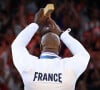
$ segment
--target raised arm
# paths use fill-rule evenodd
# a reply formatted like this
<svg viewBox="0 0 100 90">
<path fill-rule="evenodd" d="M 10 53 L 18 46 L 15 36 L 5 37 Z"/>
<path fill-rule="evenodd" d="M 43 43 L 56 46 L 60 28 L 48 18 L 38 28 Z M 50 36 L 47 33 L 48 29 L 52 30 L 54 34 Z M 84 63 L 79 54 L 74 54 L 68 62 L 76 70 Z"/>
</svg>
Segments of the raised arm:
<svg viewBox="0 0 100 90">
<path fill-rule="evenodd" d="M 88 52 L 79 41 L 72 37 L 69 33 L 71 29 L 67 29 L 66 31 L 61 34 L 61 39 L 63 42 L 69 49 L 73 55 L 73 57 L 69 58 L 67 58 L 67 66 L 68 66 L 74 70 L 76 74 L 77 78 L 81 73 L 83 73 L 85 69 L 86 71 L 87 66 L 89 62 L 90 56 Z"/>
<path fill-rule="evenodd" d="M 12 50 L 12 54 L 14 63 L 17 68 L 22 71 L 22 66 L 23 68 L 27 66 L 30 61 L 31 63 L 31 58 L 30 60 L 31 56 L 33 58 L 37 58 L 37 57 L 30 55 L 30 54 L 27 49 L 26 47 L 34 35 L 37 31 L 38 30 L 39 32 L 39 30 L 42 25 L 42 23 L 43 23 L 47 20 L 45 18 L 47 17 L 43 16 L 43 9 L 40 9 L 39 12 L 36 13 L 34 23 L 32 23 L 27 26 L 26 27 L 25 29 L 21 31 L 12 44 L 11 48 Z M 24 65 L 23 63 L 24 61 Z"/>
<path fill-rule="evenodd" d="M 17 37 L 12 44 L 12 49 L 18 47 L 16 48 L 22 47 L 26 47 L 34 35 L 36 31 L 37 31 L 39 26 L 35 23 L 32 23 L 29 25 L 24 29 L 22 31 Z"/>
<path fill-rule="evenodd" d="M 61 38 L 61 39 L 68 48 L 69 48 L 73 55 L 82 54 L 87 56 L 88 57 L 89 57 L 89 53 L 87 51 L 80 42 L 70 35 L 69 32 L 72 30 L 69 28 L 64 32 L 62 33 Z"/>
<path fill-rule="evenodd" d="M 65 45 L 69 48 L 73 55 L 82 54 L 87 55 L 85 56 L 89 57 L 89 54 L 88 53 L 80 42 L 71 36 L 69 33 L 71 30 L 70 28 L 65 31 L 62 31 L 61 29 L 51 17 L 48 18 L 49 25 L 53 28 L 52 31 L 54 33 L 58 35 L 58 37 L 59 35 L 61 39 Z"/>
<path fill-rule="evenodd" d="M 31 23 L 31 24 L 27 26 L 24 30 L 23 29 L 21 33 L 20 31 L 20 33 L 16 38 L 12 44 L 11 48 L 12 50 L 13 62 L 14 64 L 20 72 L 22 72 L 24 68 L 24 66 L 25 68 L 27 64 L 28 65 L 30 59 L 29 58 L 30 55 L 26 47 L 28 43 L 29 43 L 31 39 L 34 35 L 35 33 L 38 29 L 38 25 L 35 23 Z M 24 61 L 24 65 L 23 63 Z"/>
</svg>

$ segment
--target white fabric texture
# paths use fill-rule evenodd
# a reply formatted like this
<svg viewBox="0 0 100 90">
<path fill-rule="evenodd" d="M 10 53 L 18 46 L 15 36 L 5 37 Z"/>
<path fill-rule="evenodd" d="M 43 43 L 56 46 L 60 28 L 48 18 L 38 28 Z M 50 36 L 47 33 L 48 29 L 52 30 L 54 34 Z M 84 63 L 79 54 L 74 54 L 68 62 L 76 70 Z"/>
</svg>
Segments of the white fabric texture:
<svg viewBox="0 0 100 90">
<path fill-rule="evenodd" d="M 85 71 L 89 61 L 89 57 L 90 58 L 89 54 L 81 44 L 80 42 L 75 39 L 70 35 L 68 30 L 62 33 L 61 37 L 60 37 L 63 42 L 69 49 L 72 52 L 73 56 L 74 57 L 66 58 L 59 58 L 59 55 L 58 58 L 50 59 L 42 59 L 42 60 L 35 56 L 29 54 L 28 50 L 26 48 L 27 45 L 38 29 L 38 25 L 35 23 L 31 23 L 33 24 L 28 25 L 17 37 L 12 44 L 12 51 L 13 61 L 15 66 L 20 73 L 21 76 L 24 84 L 24 90 L 73 90 L 75 89 L 75 85 L 78 78 L 81 74 Z M 49 52 L 42 54 L 43 55 L 49 55 Z M 50 56 L 56 54 L 50 53 L 50 54 Z"/>
</svg>

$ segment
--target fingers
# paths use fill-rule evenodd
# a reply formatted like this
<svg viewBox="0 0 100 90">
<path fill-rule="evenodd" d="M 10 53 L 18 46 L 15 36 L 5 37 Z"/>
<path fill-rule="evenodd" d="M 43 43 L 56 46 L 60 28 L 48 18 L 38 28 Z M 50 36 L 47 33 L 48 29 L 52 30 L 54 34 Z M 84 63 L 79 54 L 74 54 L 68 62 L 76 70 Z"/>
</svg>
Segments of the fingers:
<svg viewBox="0 0 100 90">
<path fill-rule="evenodd" d="M 40 8 L 39 12 L 37 13 L 41 16 L 45 15 L 44 14 L 44 12 L 43 8 Z"/>
<path fill-rule="evenodd" d="M 52 25 L 51 26 L 54 28 L 58 28 L 56 27 L 57 25 L 54 20 L 50 17 L 48 19 L 48 23 Z"/>
</svg>

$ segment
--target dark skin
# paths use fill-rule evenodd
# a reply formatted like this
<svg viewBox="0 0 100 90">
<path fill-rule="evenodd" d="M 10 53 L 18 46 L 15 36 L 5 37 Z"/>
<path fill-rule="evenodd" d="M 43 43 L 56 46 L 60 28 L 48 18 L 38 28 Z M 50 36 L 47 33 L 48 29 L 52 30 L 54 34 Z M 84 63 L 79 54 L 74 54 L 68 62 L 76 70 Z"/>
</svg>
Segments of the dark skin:
<svg viewBox="0 0 100 90">
<path fill-rule="evenodd" d="M 53 19 L 49 16 L 47 21 L 49 26 L 52 27 L 52 32 L 58 35 L 59 36 L 60 36 L 62 32 L 63 32 Z"/>
<path fill-rule="evenodd" d="M 56 35 L 60 36 L 60 35 L 62 32 L 60 28 L 55 22 L 56 21 L 52 20 L 51 15 L 44 15 L 43 10 L 43 8 L 39 10 L 40 11 L 36 13 L 34 21 L 36 23 L 40 26 L 39 27 L 38 33 L 39 33 L 41 37 L 47 34 L 48 32 L 48 35 L 44 38 L 42 43 L 41 44 L 41 48 L 42 52 L 49 52 L 47 51 L 52 52 L 56 54 L 59 54 L 60 47 L 59 40 L 57 40 L 53 39 L 58 37 L 56 37 L 52 36 L 51 32 L 56 34 Z"/>
<path fill-rule="evenodd" d="M 35 17 L 34 22 L 38 24 L 39 25 L 39 29 L 38 32 L 40 35 L 41 36 L 42 36 L 47 33 L 50 32 L 52 32 L 58 35 L 59 37 L 62 32 L 60 28 L 55 22 L 53 19 L 52 21 L 51 14 L 49 15 L 44 15 L 44 9 L 42 8 L 36 13 Z"/>
<path fill-rule="evenodd" d="M 41 36 L 42 34 L 42 30 L 44 26 L 47 26 L 47 21 L 48 17 L 46 16 L 44 16 L 44 11 L 42 7 L 35 15 L 34 22 L 38 24 L 39 25 L 39 29 L 38 32 Z"/>
<path fill-rule="evenodd" d="M 41 39 L 41 51 L 44 52 L 52 52 L 58 55 L 61 47 L 61 45 L 59 37 L 55 34 L 51 32 L 47 33 L 44 35 L 43 36 Z"/>
</svg>

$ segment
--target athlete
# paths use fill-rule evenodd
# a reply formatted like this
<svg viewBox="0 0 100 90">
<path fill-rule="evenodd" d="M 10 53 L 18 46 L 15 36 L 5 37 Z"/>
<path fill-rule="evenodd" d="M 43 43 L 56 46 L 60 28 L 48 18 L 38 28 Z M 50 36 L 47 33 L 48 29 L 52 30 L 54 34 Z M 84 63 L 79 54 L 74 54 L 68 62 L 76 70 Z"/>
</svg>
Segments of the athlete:
<svg viewBox="0 0 100 90">
<path fill-rule="evenodd" d="M 86 69 L 89 62 L 90 55 L 80 42 L 78 41 L 69 34 L 70 30 L 70 28 L 69 28 L 63 32 L 60 32 L 58 27 L 52 19 L 47 20 L 48 18 L 39 13 L 42 11 L 39 11 L 36 15 L 34 23 L 32 23 L 25 28 L 16 38 L 12 44 L 12 50 L 13 62 L 15 66 L 19 72 L 22 78 L 24 85 L 24 90 L 75 90 L 75 85 L 79 77 Z M 41 49 L 41 53 L 40 57 L 37 57 L 29 53 L 26 47 L 36 32 L 40 32 L 42 33 L 41 38 L 41 45 L 40 43 Z M 62 40 L 62 41 L 69 49 L 73 55 L 72 57 L 68 58 L 67 57 L 63 58 L 59 57 L 59 52 L 61 47 L 61 43 L 60 40 Z M 45 26 L 45 25 L 47 21 L 49 21 L 49 25 L 47 26 Z M 43 33 L 42 31 L 43 29 Z"/>
</svg>

